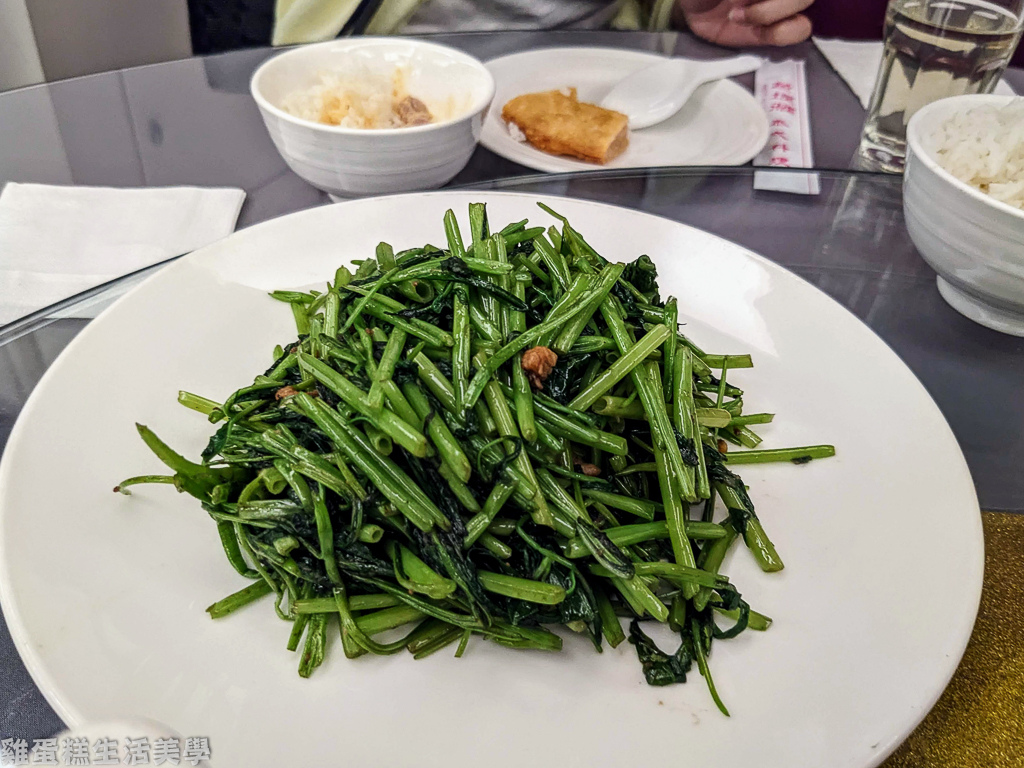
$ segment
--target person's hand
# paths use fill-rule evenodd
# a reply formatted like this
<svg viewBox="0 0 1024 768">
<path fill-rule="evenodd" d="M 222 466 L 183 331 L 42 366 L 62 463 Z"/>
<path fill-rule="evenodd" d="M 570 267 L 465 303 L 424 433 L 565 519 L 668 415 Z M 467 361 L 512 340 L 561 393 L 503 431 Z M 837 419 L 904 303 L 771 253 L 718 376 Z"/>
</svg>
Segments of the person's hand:
<svg viewBox="0 0 1024 768">
<path fill-rule="evenodd" d="M 792 45 L 804 41 L 811 35 L 812 27 L 810 20 L 802 12 L 812 5 L 815 0 L 678 0 L 677 11 L 693 33 L 709 41 L 723 46 L 738 47 L 765 45 L 780 46 Z"/>
</svg>

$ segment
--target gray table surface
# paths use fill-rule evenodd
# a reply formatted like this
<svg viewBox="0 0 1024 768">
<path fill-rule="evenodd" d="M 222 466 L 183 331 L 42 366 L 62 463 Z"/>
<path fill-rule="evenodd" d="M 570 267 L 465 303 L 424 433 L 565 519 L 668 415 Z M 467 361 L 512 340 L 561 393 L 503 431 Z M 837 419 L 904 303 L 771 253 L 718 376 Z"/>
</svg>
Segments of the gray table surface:
<svg viewBox="0 0 1024 768">
<path fill-rule="evenodd" d="M 581 197 L 637 208 L 700 227 L 755 250 L 804 277 L 846 306 L 885 340 L 917 374 L 945 414 L 966 454 L 984 509 L 1024 512 L 1024 390 L 1024 341 L 989 331 L 961 317 L 940 300 L 932 273 L 911 245 L 903 223 L 900 178 L 838 171 L 821 174 L 823 192 L 814 198 L 753 191 L 750 169 L 690 169 L 539 176 L 480 147 L 454 184 Z M 115 72 L 0 94 L 0 181 L 127 186 L 201 185 L 242 187 L 248 194 L 239 227 L 328 202 L 327 197 L 291 174 L 273 148 L 246 88 L 251 71 L 272 52 L 252 50 Z M 856 147 L 863 115 L 859 102 L 813 47 L 807 44 L 784 52 L 807 60 L 817 167 L 846 169 Z M 537 46 L 605 45 L 709 57 L 725 52 L 685 35 L 630 33 L 505 33 L 438 36 L 441 40 L 484 58 Z M 60 320 L 0 347 L 0 449 L 33 386 L 86 321 Z M 0 737 L 43 738 L 64 727 L 27 674 L 4 623 L 0 620 Z M 880 438 L 903 441 L 913 451 L 914 436 L 896 426 Z M 1024 88 L 1024 73 L 1013 72 L 1010 83 Z"/>
<path fill-rule="evenodd" d="M 248 193 L 239 227 L 327 201 L 325 195 L 294 176 L 274 149 L 247 89 L 252 70 L 273 53 L 272 49 L 257 49 L 128 69 L 0 94 L 0 181 L 26 181 L 61 184 L 130 186 L 196 185 L 241 187 Z M 816 164 L 823 168 L 847 168 L 857 146 L 864 113 L 857 99 L 811 43 L 782 51 L 762 50 L 767 56 L 803 58 L 807 63 Z M 560 32 L 438 35 L 435 39 L 462 49 L 484 60 L 530 48 L 569 45 L 603 45 L 706 58 L 722 57 L 735 53 L 678 33 Z M 530 173 L 528 169 L 479 147 L 467 167 L 453 183 L 458 184 Z M 753 75 L 736 79 L 752 88 Z"/>
</svg>

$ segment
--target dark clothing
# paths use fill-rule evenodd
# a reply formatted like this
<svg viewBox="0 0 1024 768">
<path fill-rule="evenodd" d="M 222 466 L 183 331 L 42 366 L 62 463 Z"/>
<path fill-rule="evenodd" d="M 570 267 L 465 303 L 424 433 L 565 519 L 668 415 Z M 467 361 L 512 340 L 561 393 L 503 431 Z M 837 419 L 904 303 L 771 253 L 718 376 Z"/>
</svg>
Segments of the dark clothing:
<svg viewBox="0 0 1024 768">
<path fill-rule="evenodd" d="M 407 32 L 448 31 L 474 29 L 588 27 L 607 22 L 607 16 L 614 11 L 615 3 L 609 0 L 489 0 L 485 3 L 478 0 L 432 0 L 419 9 Z M 274 0 L 188 0 L 194 54 L 204 54 L 237 48 L 269 44 L 273 22 Z M 861 40 L 881 40 L 883 33 L 884 19 L 888 0 L 817 0 L 806 12 L 813 23 L 814 34 L 819 37 Z M 346 31 L 358 33 L 381 0 L 363 0 Z M 1024 67 L 1024 50 L 1019 48 L 1012 64 Z"/>
<path fill-rule="evenodd" d="M 817 0 L 806 13 L 813 23 L 813 35 L 825 38 L 833 38 L 877 40 L 882 39 L 887 0 Z M 1012 66 L 1024 66 L 1024 47 L 1019 47 L 1012 61 Z"/>
<path fill-rule="evenodd" d="M 870 39 L 880 40 L 882 36 L 887 0 L 817 0 L 806 12 L 813 24 L 814 35 L 825 38 Z"/>
</svg>

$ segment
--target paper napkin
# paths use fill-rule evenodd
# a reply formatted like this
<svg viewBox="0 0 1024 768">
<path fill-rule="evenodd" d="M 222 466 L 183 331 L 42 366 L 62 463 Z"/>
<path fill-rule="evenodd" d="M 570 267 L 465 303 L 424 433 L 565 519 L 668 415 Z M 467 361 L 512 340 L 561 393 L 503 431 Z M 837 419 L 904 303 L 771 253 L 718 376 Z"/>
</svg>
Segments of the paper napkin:
<svg viewBox="0 0 1024 768">
<path fill-rule="evenodd" d="M 246 194 L 241 189 L 180 187 L 127 189 L 8 183 L 0 194 L 0 326 L 93 287 L 221 239 L 233 231 Z M 99 310 L 93 305 L 92 314 Z"/>
<path fill-rule="evenodd" d="M 813 38 L 815 44 L 830 64 L 856 95 L 865 109 L 868 107 L 883 55 L 883 43 L 879 41 L 851 41 L 836 39 Z M 995 93 L 1003 95 L 1015 95 L 1011 87 L 1003 80 L 996 86 Z"/>
</svg>

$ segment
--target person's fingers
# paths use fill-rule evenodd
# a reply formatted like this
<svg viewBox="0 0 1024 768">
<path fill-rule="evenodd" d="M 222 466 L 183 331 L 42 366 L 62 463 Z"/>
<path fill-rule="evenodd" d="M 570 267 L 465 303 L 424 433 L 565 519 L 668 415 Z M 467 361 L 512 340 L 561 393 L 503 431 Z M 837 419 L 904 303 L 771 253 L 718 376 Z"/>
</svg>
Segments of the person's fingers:
<svg viewBox="0 0 1024 768">
<path fill-rule="evenodd" d="M 717 44 L 732 47 L 746 47 L 762 45 L 787 46 L 802 42 L 811 35 L 812 27 L 810 20 L 796 9 L 809 7 L 814 0 L 716 0 L 720 7 L 714 12 L 685 14 L 685 20 L 691 31 L 698 36 Z M 764 6 L 786 13 L 781 20 L 766 24 L 755 23 L 746 19 L 739 23 L 732 17 L 740 11 L 748 11 L 755 8 L 762 12 Z M 681 9 L 685 0 L 679 0 Z M 732 11 L 727 10 L 732 5 Z"/>
<path fill-rule="evenodd" d="M 782 47 L 796 44 L 805 41 L 812 35 L 812 24 L 809 18 L 801 14 L 798 14 L 778 23 L 767 26 L 756 28 L 762 44 Z"/>
<path fill-rule="evenodd" d="M 748 5 L 734 8 L 729 15 L 729 21 L 765 27 L 784 21 L 798 14 L 811 6 L 815 0 L 760 0 Z"/>
</svg>

